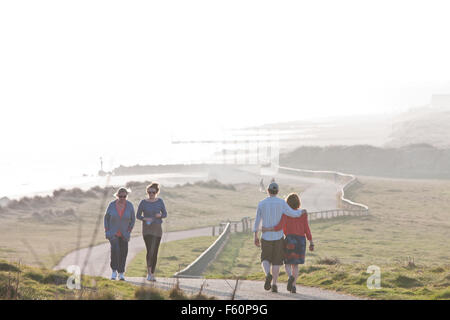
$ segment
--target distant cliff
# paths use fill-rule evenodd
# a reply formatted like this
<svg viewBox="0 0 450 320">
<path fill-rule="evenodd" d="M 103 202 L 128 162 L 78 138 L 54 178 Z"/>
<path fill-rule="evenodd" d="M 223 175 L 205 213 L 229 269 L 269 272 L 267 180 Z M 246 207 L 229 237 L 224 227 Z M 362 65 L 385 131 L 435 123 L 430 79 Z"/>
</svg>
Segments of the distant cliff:
<svg viewBox="0 0 450 320">
<path fill-rule="evenodd" d="M 408 178 L 450 179 L 450 149 L 440 149 L 427 144 L 416 144 L 398 148 L 380 148 L 366 145 L 346 146 L 312 147 L 307 146 L 299 148 L 289 153 L 280 155 L 280 165 L 305 169 L 320 170 L 333 170 L 355 174 L 385 177 Z"/>
</svg>

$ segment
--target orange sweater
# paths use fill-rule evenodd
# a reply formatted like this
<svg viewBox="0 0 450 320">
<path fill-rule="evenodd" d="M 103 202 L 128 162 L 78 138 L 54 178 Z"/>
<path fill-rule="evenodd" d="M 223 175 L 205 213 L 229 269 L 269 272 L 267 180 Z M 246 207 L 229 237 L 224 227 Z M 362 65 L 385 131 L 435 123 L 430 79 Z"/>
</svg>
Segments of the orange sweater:
<svg viewBox="0 0 450 320">
<path fill-rule="evenodd" d="M 283 229 L 284 235 L 293 234 L 301 236 L 305 236 L 310 242 L 312 239 L 312 237 L 307 218 L 307 212 L 299 217 L 294 218 L 283 214 L 280 221 L 274 228 L 275 232 Z"/>
<path fill-rule="evenodd" d="M 118 213 L 120 217 L 121 220 L 123 216 L 123 215 L 125 211 L 126 205 L 121 209 L 123 210 L 119 210 L 118 202 L 116 200 L 116 208 Z M 121 237 L 122 237 L 122 232 L 121 234 L 120 229 L 116 234 L 116 236 Z"/>
</svg>

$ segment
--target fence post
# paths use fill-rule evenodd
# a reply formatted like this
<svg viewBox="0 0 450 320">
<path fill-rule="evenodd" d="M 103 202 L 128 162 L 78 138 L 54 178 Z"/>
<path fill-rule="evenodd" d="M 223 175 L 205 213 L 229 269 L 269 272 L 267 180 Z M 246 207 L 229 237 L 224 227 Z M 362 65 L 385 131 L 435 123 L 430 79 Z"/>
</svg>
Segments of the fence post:
<svg viewBox="0 0 450 320">
<path fill-rule="evenodd" d="M 215 236 L 215 226 L 213 226 L 212 229 L 212 236 Z"/>
</svg>

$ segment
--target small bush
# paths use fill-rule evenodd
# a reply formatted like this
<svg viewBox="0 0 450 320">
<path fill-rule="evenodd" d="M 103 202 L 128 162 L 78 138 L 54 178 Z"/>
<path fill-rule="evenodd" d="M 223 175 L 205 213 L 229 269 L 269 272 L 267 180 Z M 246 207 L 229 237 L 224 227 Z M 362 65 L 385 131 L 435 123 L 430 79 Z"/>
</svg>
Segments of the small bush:
<svg viewBox="0 0 450 320">
<path fill-rule="evenodd" d="M 301 267 L 299 270 L 299 273 L 304 273 L 308 274 L 316 271 L 324 269 L 324 267 L 314 266 L 310 265 L 312 266 Z"/>
<path fill-rule="evenodd" d="M 328 279 L 321 281 L 320 284 L 323 285 L 329 285 L 333 283 L 333 281 L 329 279 Z"/>
<path fill-rule="evenodd" d="M 332 278 L 332 279 L 337 281 L 342 280 L 348 277 L 348 273 L 344 272 L 339 272 L 335 274 L 334 274 Z"/>
<path fill-rule="evenodd" d="M 340 260 L 336 257 L 325 257 L 323 258 L 318 258 L 317 260 L 317 264 L 326 265 L 335 265 L 340 264 Z"/>
<path fill-rule="evenodd" d="M 401 288 L 410 288 L 423 286 L 421 282 L 416 279 L 403 275 L 397 275 L 397 277 L 391 282 Z"/>
<path fill-rule="evenodd" d="M 163 300 L 165 299 L 163 295 L 160 290 L 157 289 L 152 287 L 141 287 L 135 290 L 135 298 L 139 300 Z"/>
<path fill-rule="evenodd" d="M 170 299 L 175 300 L 187 300 L 188 298 L 183 291 L 179 288 L 175 287 L 176 288 L 171 289 L 169 295 Z"/>
<path fill-rule="evenodd" d="M 447 289 L 443 291 L 438 293 L 432 297 L 435 299 L 450 299 L 450 289 Z"/>
<path fill-rule="evenodd" d="M 19 268 L 9 263 L 2 261 L 0 261 L 0 271 L 13 272 L 19 272 Z"/>
<path fill-rule="evenodd" d="M 168 256 L 170 257 L 166 257 L 165 259 L 171 261 L 179 260 L 178 259 L 178 257 L 174 256 Z"/>
</svg>

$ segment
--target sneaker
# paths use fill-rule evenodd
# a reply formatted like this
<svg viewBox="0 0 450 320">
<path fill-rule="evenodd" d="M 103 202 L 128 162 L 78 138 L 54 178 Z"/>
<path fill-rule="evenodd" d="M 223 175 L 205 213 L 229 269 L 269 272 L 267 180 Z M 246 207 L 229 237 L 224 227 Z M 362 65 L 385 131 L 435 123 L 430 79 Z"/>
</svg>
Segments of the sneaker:
<svg viewBox="0 0 450 320">
<path fill-rule="evenodd" d="M 124 281 L 125 281 L 124 274 L 123 273 L 119 273 L 119 280 Z"/>
<path fill-rule="evenodd" d="M 277 286 L 278 285 L 274 284 L 271 286 L 272 292 L 277 293 L 278 291 Z"/>
<path fill-rule="evenodd" d="M 116 280 L 117 276 L 117 271 L 115 270 L 114 269 L 111 276 L 111 280 Z"/>
<path fill-rule="evenodd" d="M 291 293 L 296 293 L 296 286 L 294 285 L 291 290 Z"/>
<path fill-rule="evenodd" d="M 156 282 L 156 279 L 154 275 L 151 276 L 151 281 Z"/>
<path fill-rule="evenodd" d="M 295 280 L 293 276 L 290 276 L 287 283 L 287 291 L 289 291 L 289 293 L 292 289 L 294 281 Z"/>
<path fill-rule="evenodd" d="M 266 277 L 264 285 L 264 289 L 267 290 L 267 291 L 271 289 L 272 274 L 271 276 L 270 272 Z"/>
<path fill-rule="evenodd" d="M 152 281 L 152 276 L 149 274 L 147 277 L 147 281 Z"/>
</svg>

